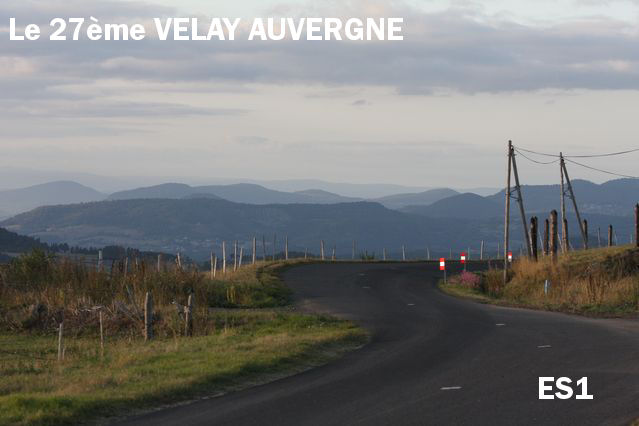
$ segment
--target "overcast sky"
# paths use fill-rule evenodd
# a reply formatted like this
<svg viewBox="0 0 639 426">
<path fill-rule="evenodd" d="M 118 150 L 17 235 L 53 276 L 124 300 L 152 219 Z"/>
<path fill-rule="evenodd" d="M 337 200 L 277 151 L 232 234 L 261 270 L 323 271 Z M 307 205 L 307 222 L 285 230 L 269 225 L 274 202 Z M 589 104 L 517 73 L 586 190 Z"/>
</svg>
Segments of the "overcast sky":
<svg viewBox="0 0 639 426">
<path fill-rule="evenodd" d="M 616 151 L 639 147 L 637 116 L 639 101 L 639 1 L 555 0 L 417 1 L 303 1 L 153 0 L 149 1 L 83 0 L 2 0 L 0 7 L 0 125 L 1 167 L 87 172 L 112 176 L 125 175 L 276 179 L 313 178 L 334 181 L 399 183 L 418 186 L 497 187 L 504 181 L 507 139 L 524 148 L 556 153 L 583 154 Z M 246 42 L 159 42 L 150 38 L 141 42 L 9 42 L 8 18 L 45 24 L 53 17 L 92 15 L 105 22 L 148 22 L 152 17 L 183 16 L 253 18 L 275 16 L 404 17 L 404 42 Z M 558 167 L 533 164 L 520 157 L 520 173 L 524 183 L 550 183 L 558 181 Z M 639 175 L 639 153 L 625 157 L 584 160 L 589 165 L 630 175 Z M 571 177 L 603 181 L 613 177 L 572 166 Z"/>
</svg>

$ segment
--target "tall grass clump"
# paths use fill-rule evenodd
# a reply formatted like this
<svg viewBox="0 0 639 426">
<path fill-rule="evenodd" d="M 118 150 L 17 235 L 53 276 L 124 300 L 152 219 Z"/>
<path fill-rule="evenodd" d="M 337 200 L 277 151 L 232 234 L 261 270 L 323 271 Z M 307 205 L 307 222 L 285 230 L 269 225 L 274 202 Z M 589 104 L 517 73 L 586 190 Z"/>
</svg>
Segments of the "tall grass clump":
<svg viewBox="0 0 639 426">
<path fill-rule="evenodd" d="M 109 327 L 116 331 L 125 331 L 139 326 L 144 298 L 148 291 L 153 296 L 157 322 L 160 332 L 170 333 L 173 327 L 170 322 L 177 322 L 190 294 L 194 295 L 199 318 L 206 317 L 210 308 L 257 308 L 284 306 L 290 301 L 290 292 L 280 281 L 276 275 L 277 264 L 263 264 L 245 267 L 224 275 L 220 270 L 214 279 L 194 266 L 180 267 L 174 264 L 164 265 L 158 272 L 155 261 L 140 259 L 120 260 L 107 269 L 100 269 L 65 258 L 60 258 L 39 249 L 17 258 L 0 270 L 0 328 L 7 331 L 52 332 L 58 324 L 64 320 L 66 330 L 78 333 L 97 327 L 98 312 L 102 311 Z"/>
</svg>

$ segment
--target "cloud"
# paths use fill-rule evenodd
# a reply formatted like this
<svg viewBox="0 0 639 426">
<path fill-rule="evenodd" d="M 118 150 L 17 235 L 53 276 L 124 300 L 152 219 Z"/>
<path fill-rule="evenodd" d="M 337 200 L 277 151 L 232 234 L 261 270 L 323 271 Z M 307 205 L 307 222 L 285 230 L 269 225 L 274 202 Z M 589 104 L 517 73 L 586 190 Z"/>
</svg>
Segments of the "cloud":
<svg viewBox="0 0 639 426">
<path fill-rule="evenodd" d="M 0 69 L 6 70 L 0 81 L 23 88 L 26 98 L 34 94 L 27 83 L 42 78 L 38 91 L 47 93 L 57 85 L 115 79 L 152 83 L 224 83 L 240 85 L 255 83 L 277 84 L 304 83 L 338 86 L 368 85 L 392 87 L 400 94 L 431 95 L 440 91 L 482 92 L 532 91 L 550 88 L 561 89 L 639 89 L 639 37 L 634 26 L 605 18 L 558 24 L 548 27 L 525 26 L 510 22 L 507 18 L 482 15 L 481 9 L 456 7 L 443 12 L 425 13 L 398 3 L 376 9 L 374 2 L 368 2 L 371 12 L 404 16 L 405 40 L 401 42 L 249 42 L 240 38 L 233 42 L 166 42 L 150 39 L 139 42 L 50 42 L 43 40 L 25 43 L 11 42 L 4 36 L 0 41 Z M 100 15 L 101 21 L 124 20 L 146 20 L 171 13 L 171 9 L 137 1 L 88 3 L 83 1 L 24 1 L 8 0 L 0 4 L 0 19 L 16 16 L 32 21 L 45 21 L 53 15 Z"/>
<path fill-rule="evenodd" d="M 352 106 L 366 106 L 371 105 L 371 102 L 370 102 L 365 99 L 360 99 L 351 103 Z"/>
</svg>

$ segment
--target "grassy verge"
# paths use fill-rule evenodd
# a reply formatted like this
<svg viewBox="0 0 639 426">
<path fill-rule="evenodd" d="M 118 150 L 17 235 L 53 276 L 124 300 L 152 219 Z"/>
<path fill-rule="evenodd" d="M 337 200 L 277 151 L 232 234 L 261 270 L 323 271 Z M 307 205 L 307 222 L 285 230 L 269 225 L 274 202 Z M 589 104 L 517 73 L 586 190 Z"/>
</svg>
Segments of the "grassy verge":
<svg viewBox="0 0 639 426">
<path fill-rule="evenodd" d="M 324 363 L 362 344 L 366 339 L 365 333 L 350 323 L 325 317 L 273 312 L 217 313 L 227 325 L 214 334 L 190 338 L 160 339 L 147 344 L 123 338 L 108 339 L 104 356 L 100 356 L 99 342 L 94 338 L 85 337 L 74 339 L 67 344 L 64 362 L 56 362 L 56 340 L 49 336 L 30 336 L 0 335 L 0 424 L 70 424 L 129 410 L 219 393 L 270 380 L 279 375 L 287 374 Z M 232 323 L 244 323 L 238 327 Z"/>
<path fill-rule="evenodd" d="M 479 302 L 564 312 L 599 317 L 635 317 L 639 315 L 639 250 L 626 246 L 572 252 L 561 256 L 554 263 L 548 258 L 543 258 L 536 262 L 526 259 L 521 259 L 514 263 L 507 283 L 503 285 L 503 270 L 492 270 L 479 274 L 464 273 L 451 278 L 446 286 L 440 283 L 440 287 L 443 291 L 452 295 L 473 299 Z M 544 284 L 547 279 L 550 283 L 548 291 L 544 291 Z"/>
<path fill-rule="evenodd" d="M 72 424 L 220 393 L 265 382 L 325 363 L 365 343 L 368 337 L 366 332 L 351 323 L 324 316 L 298 314 L 285 307 L 291 302 L 291 292 L 278 278 L 280 269 L 290 264 L 262 263 L 213 277 L 194 268 L 169 267 L 158 271 L 135 261 L 135 266 L 99 271 L 61 259 L 52 259 L 39 251 L 15 261 L 0 273 L 0 425 L 11 424 L 47 425 Z M 155 339 L 145 343 L 142 337 L 144 297 L 148 291 L 154 298 L 153 323 Z M 185 337 L 184 308 L 188 295 L 194 295 L 196 303 L 193 313 L 193 337 Z M 57 361 L 57 330 L 60 322 L 64 322 L 64 361 Z M 100 347 L 100 312 L 106 337 L 104 351 Z"/>
</svg>

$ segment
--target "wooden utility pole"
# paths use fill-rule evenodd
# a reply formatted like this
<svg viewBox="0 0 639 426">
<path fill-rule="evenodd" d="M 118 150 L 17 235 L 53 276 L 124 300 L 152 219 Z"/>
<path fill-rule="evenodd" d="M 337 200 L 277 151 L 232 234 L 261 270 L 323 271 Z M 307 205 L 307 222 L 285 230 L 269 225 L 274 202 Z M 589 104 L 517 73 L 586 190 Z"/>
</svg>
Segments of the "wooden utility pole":
<svg viewBox="0 0 639 426">
<path fill-rule="evenodd" d="M 566 167 L 564 158 L 562 153 L 560 153 L 560 163 L 562 179 L 562 209 L 563 218 L 565 218 L 565 207 L 563 185 L 563 181 L 565 177 L 568 188 L 569 196 L 571 198 L 579 226 L 583 241 L 584 249 L 588 249 L 588 240 L 587 233 L 584 228 L 584 224 L 581 218 L 576 200 L 569 175 Z M 566 246 L 566 250 L 569 250 L 569 240 L 566 235 L 565 239 L 568 243 Z M 566 232 L 567 235 L 567 229 Z"/>
<path fill-rule="evenodd" d="M 550 240 L 549 247 L 550 255 L 553 261 L 555 261 L 557 257 L 558 249 L 558 215 L 556 210 L 552 210 L 550 218 Z"/>
<path fill-rule="evenodd" d="M 570 246 L 569 231 L 568 226 L 568 222 L 567 218 L 563 218 L 563 224 L 562 226 L 565 231 L 563 235 L 564 239 L 562 248 L 564 253 L 565 252 L 569 252 L 571 247 Z"/>
<path fill-rule="evenodd" d="M 532 216 L 530 224 L 530 240 L 532 252 L 532 257 L 535 261 L 538 260 L 538 220 L 536 216 Z"/>
<path fill-rule="evenodd" d="M 634 239 L 636 247 L 639 247 L 639 204 L 638 202 L 635 206 L 635 222 Z"/>
<path fill-rule="evenodd" d="M 511 186 L 512 162 L 512 156 L 513 150 L 511 141 L 509 141 L 508 148 L 507 171 L 507 175 L 505 193 L 505 215 L 504 238 L 504 264 L 503 279 L 504 285 L 507 281 L 508 269 L 508 264 L 509 236 L 510 214 Z"/>
<path fill-rule="evenodd" d="M 146 292 L 145 298 L 144 311 L 144 337 L 145 341 L 149 341 L 153 339 L 153 300 L 152 296 L 150 292 Z"/>
<path fill-rule="evenodd" d="M 562 168 L 561 163 L 563 160 L 563 155 L 564 154 L 560 153 L 560 210 L 561 214 L 562 230 L 562 252 L 566 252 L 568 250 L 566 242 L 567 240 L 567 230 L 565 227 L 565 223 L 564 219 L 566 218 L 565 201 L 565 188 L 563 166 Z"/>
<path fill-rule="evenodd" d="M 256 237 L 253 237 L 252 244 L 252 265 L 255 265 L 256 263 L 256 248 L 257 250 L 256 243 Z"/>
<path fill-rule="evenodd" d="M 530 243 L 530 239 L 528 229 L 528 223 L 526 218 L 523 200 L 517 166 L 515 153 L 511 141 L 509 144 L 511 151 L 511 156 L 513 175 L 515 179 L 515 187 L 517 194 L 517 199 L 519 207 L 522 223 L 522 227 L 524 231 L 524 241 L 526 242 L 527 252 L 528 256 L 532 256 L 532 252 Z"/>
</svg>

